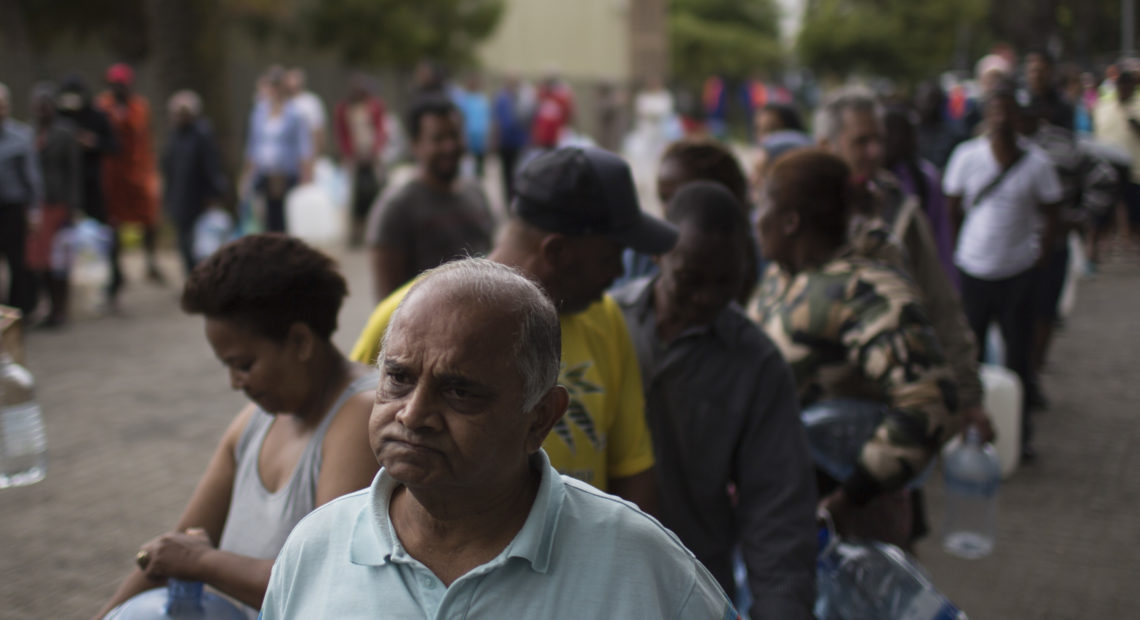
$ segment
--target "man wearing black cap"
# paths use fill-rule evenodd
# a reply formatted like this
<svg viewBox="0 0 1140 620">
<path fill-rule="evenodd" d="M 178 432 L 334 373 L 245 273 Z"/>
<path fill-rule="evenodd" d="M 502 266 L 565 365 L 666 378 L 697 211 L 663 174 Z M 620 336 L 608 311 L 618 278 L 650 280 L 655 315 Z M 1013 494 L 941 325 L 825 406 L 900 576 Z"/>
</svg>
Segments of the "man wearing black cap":
<svg viewBox="0 0 1140 620">
<path fill-rule="evenodd" d="M 559 310 L 562 333 L 562 366 L 559 381 L 570 392 L 570 405 L 543 445 L 556 469 L 634 502 L 651 511 L 655 509 L 656 488 L 652 471 L 653 455 L 644 415 L 644 401 L 638 362 L 619 306 L 604 292 L 621 273 L 621 251 L 626 247 L 654 256 L 666 252 L 677 242 L 676 228 L 641 212 L 629 167 L 621 158 L 604 150 L 592 148 L 563 148 L 540 155 L 519 172 L 511 217 L 488 259 L 517 268 L 540 284 Z M 385 299 L 375 310 L 352 352 L 353 360 L 374 364 L 389 318 L 410 287 L 404 286 Z"/>
</svg>

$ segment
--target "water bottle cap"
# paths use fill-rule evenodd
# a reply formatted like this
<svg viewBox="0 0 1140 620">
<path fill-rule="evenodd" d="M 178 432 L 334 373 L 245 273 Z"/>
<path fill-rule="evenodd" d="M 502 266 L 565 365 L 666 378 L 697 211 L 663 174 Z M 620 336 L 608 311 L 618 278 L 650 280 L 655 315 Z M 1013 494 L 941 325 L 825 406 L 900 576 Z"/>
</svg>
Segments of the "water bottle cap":
<svg viewBox="0 0 1140 620">
<path fill-rule="evenodd" d="M 980 431 L 975 425 L 971 425 L 966 428 L 965 435 L 966 443 L 972 445 L 978 445 L 982 444 Z"/>
<path fill-rule="evenodd" d="M 167 587 L 169 597 L 173 599 L 180 599 L 199 598 L 203 591 L 203 584 L 200 582 L 186 581 L 175 579 L 169 579 Z"/>
<path fill-rule="evenodd" d="M 168 599 L 165 607 L 166 613 L 171 614 L 186 611 L 202 610 L 201 599 L 204 585 L 200 582 L 185 581 L 174 579 L 169 579 L 167 587 Z"/>
</svg>

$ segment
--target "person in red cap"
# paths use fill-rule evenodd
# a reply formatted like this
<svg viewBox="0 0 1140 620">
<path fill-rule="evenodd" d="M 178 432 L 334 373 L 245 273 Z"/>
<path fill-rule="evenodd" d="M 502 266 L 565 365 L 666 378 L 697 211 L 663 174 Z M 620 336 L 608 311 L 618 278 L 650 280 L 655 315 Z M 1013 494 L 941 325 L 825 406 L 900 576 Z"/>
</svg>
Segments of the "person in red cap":
<svg viewBox="0 0 1140 620">
<path fill-rule="evenodd" d="M 112 274 L 108 292 L 108 303 L 113 309 L 124 280 L 119 258 L 120 251 L 119 228 L 125 224 L 136 223 L 143 228 L 148 280 L 160 283 L 166 280 L 158 268 L 155 255 L 158 214 L 158 189 L 156 167 L 152 146 L 149 105 L 145 98 L 133 92 L 134 72 L 127 64 L 119 63 L 111 66 L 105 74 L 109 89 L 98 97 L 97 106 L 107 115 L 119 145 L 119 151 L 104 158 L 103 167 L 103 179 L 109 223 L 115 231 L 111 252 Z"/>
</svg>

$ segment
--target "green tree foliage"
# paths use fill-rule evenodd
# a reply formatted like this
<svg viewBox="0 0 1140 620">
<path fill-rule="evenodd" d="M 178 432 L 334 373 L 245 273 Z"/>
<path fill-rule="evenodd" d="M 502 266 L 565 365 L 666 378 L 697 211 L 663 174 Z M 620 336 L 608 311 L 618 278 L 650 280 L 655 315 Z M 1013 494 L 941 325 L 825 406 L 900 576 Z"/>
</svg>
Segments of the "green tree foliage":
<svg viewBox="0 0 1140 620">
<path fill-rule="evenodd" d="M 379 66 L 408 66 L 427 56 L 451 65 L 469 65 L 474 59 L 475 46 L 493 33 L 503 12 L 503 0 L 322 0 L 309 10 L 306 21 L 310 22 L 313 39 L 317 45 L 337 51 L 346 63 Z"/>
<path fill-rule="evenodd" d="M 1049 49 L 1060 54 L 1064 58 L 1086 62 L 1092 60 L 1110 60 L 1121 53 L 1122 0 L 991 0 L 988 26 L 995 39 L 1006 42 L 1022 52 L 1033 49 Z M 1140 10 L 1134 28 L 1140 34 Z"/>
<path fill-rule="evenodd" d="M 743 79 L 758 73 L 765 73 L 779 69 L 783 60 L 783 53 L 779 39 L 779 11 L 772 0 L 671 0 L 669 17 L 670 59 L 673 77 L 684 83 L 695 86 L 712 74 L 729 79 Z"/>
<path fill-rule="evenodd" d="M 111 51 L 125 60 L 135 62 L 145 59 L 152 49 L 146 33 L 148 22 L 146 0 L 19 0 L 15 3 L 24 11 L 35 48 L 41 52 L 49 49 L 61 38 L 68 37 L 83 41 L 92 39 L 100 41 Z"/>
<path fill-rule="evenodd" d="M 951 68 L 968 69 L 996 42 L 1008 43 L 1019 53 L 1043 49 L 1060 54 L 1061 59 L 1085 62 L 1110 60 L 1120 54 L 1121 0 L 809 0 L 803 28 L 795 46 L 802 63 L 821 73 L 840 76 L 861 72 L 914 80 Z M 1140 13 L 1136 30 L 1140 34 Z"/>
<path fill-rule="evenodd" d="M 808 4 L 803 27 L 797 40 L 796 49 L 803 64 L 820 73 L 838 76 L 859 72 L 913 79 L 929 76 L 951 66 L 956 49 L 983 21 L 989 6 L 989 0 L 814 0 Z"/>
</svg>

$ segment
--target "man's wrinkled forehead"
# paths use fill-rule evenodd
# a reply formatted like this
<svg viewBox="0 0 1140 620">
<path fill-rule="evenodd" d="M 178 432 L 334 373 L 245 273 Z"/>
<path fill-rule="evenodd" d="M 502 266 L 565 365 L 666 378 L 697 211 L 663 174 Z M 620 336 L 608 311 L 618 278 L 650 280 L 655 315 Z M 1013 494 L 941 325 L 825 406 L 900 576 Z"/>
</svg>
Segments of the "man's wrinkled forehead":
<svg viewBox="0 0 1140 620">
<path fill-rule="evenodd" d="M 480 299 L 474 292 L 448 282 L 443 278 L 434 281 L 421 283 L 412 288 L 393 314 L 382 342 L 383 347 L 399 342 L 400 349 L 406 353 L 412 353 L 431 345 L 441 350 L 445 348 L 454 355 L 461 357 L 467 352 L 480 350 L 495 345 L 486 338 L 490 333 L 497 333 L 512 316 L 507 306 L 491 308 L 488 300 Z"/>
</svg>

